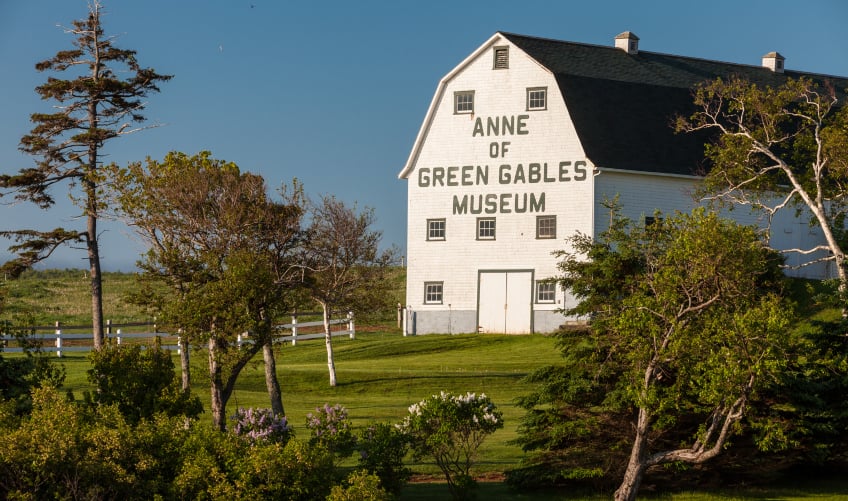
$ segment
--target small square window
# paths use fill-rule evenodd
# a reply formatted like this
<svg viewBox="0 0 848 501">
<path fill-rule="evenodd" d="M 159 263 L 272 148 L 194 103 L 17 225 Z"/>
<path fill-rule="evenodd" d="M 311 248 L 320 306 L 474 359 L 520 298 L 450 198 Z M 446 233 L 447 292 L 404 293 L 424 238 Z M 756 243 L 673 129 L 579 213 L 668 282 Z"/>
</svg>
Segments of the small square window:
<svg viewBox="0 0 848 501">
<path fill-rule="evenodd" d="M 509 65 L 509 56 L 508 47 L 494 47 L 493 55 L 494 53 L 493 68 L 496 69 L 508 69 Z"/>
<path fill-rule="evenodd" d="M 443 282 L 425 282 L 425 295 L 424 304 L 443 304 Z"/>
<path fill-rule="evenodd" d="M 536 239 L 552 239 L 556 238 L 556 215 L 549 215 L 547 216 L 536 216 Z"/>
<path fill-rule="evenodd" d="M 536 281 L 536 303 L 555 303 L 556 287 L 556 282 L 548 280 L 550 281 Z"/>
<path fill-rule="evenodd" d="M 477 218 L 477 240 L 494 240 L 496 236 L 496 218 Z"/>
<path fill-rule="evenodd" d="M 474 91 L 463 91 L 459 92 L 455 92 L 454 96 L 455 110 L 455 114 L 470 114 L 474 113 Z"/>
<path fill-rule="evenodd" d="M 432 241 L 445 240 L 446 219 L 427 219 L 427 240 Z"/>
<path fill-rule="evenodd" d="M 547 107 L 547 101 L 546 97 L 547 93 L 547 88 L 527 88 L 527 110 L 545 110 Z"/>
</svg>

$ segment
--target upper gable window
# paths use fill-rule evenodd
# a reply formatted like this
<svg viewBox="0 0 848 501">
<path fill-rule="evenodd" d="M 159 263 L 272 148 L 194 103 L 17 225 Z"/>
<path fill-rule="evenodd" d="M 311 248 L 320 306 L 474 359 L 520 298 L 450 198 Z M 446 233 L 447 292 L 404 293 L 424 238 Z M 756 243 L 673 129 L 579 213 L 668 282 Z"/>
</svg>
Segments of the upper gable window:
<svg viewBox="0 0 848 501">
<path fill-rule="evenodd" d="M 454 106 L 455 114 L 474 114 L 474 91 L 459 91 L 454 93 Z"/>
<path fill-rule="evenodd" d="M 543 87 L 527 88 L 527 111 L 540 110 L 547 110 L 547 88 Z"/>
<path fill-rule="evenodd" d="M 493 69 L 509 69 L 509 54 L 508 47 L 503 46 L 501 47 L 494 47 L 493 55 L 494 55 L 493 65 Z"/>
</svg>

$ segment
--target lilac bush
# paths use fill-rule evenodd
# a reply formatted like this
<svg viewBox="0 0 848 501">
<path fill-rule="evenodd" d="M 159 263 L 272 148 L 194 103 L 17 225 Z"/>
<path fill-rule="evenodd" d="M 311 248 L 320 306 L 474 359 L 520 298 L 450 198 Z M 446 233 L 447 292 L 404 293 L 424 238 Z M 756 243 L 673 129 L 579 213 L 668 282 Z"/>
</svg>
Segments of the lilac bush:
<svg viewBox="0 0 848 501">
<path fill-rule="evenodd" d="M 502 414 L 485 394 L 467 393 L 463 395 L 455 395 L 443 391 L 410 406 L 408 415 L 398 427 L 409 436 L 412 450 L 416 459 L 432 457 L 445 475 L 449 489 L 455 499 L 468 499 L 472 497 L 476 484 L 469 471 L 476 460 L 478 449 L 486 437 L 503 427 Z"/>
<path fill-rule="evenodd" d="M 285 416 L 275 415 L 271 409 L 253 408 L 238 408 L 236 412 L 231 418 L 233 425 L 230 430 L 236 435 L 242 437 L 252 444 L 263 443 L 286 443 L 293 437 L 293 430 L 289 425 Z"/>
<path fill-rule="evenodd" d="M 340 458 L 348 457 L 353 453 L 356 441 L 351 428 L 346 409 L 340 403 L 333 406 L 326 404 L 322 407 L 316 408 L 314 413 L 307 414 L 306 425 L 311 435 L 310 444 L 319 444 L 325 447 L 336 456 Z"/>
</svg>

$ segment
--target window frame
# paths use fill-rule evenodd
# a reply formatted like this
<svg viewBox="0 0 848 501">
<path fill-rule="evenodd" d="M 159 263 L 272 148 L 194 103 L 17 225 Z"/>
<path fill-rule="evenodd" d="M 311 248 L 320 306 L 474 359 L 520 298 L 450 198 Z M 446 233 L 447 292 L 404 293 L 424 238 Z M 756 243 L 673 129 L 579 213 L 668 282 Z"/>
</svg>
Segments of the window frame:
<svg viewBox="0 0 848 501">
<path fill-rule="evenodd" d="M 432 219 L 427 219 L 427 228 L 426 241 L 446 241 L 446 218 L 434 218 Z M 438 234 L 438 229 L 434 228 L 434 224 L 441 223 L 441 236 L 434 236 L 434 229 Z"/>
<path fill-rule="evenodd" d="M 557 220 L 556 215 L 536 215 L 536 239 L 556 239 L 557 229 Z M 553 230 L 552 234 L 548 235 L 548 234 L 543 235 L 541 231 L 543 221 L 550 221 L 553 220 Z"/>
<path fill-rule="evenodd" d="M 454 91 L 454 115 L 461 115 L 474 114 L 475 91 L 471 90 L 467 90 L 463 91 Z M 460 99 L 464 97 L 470 98 L 468 102 L 463 102 L 461 107 Z M 469 109 L 465 108 L 470 105 Z"/>
<path fill-rule="evenodd" d="M 481 241 L 487 241 L 496 240 L 497 228 L 496 217 L 478 217 L 476 221 L 476 240 Z M 482 224 L 490 222 L 492 223 L 491 228 L 486 228 L 487 233 L 491 229 L 491 236 L 487 235 L 482 235 Z"/>
<path fill-rule="evenodd" d="M 547 110 L 547 87 L 528 87 L 526 95 L 526 111 L 543 111 Z M 537 92 L 542 92 L 543 105 L 539 106 L 532 106 L 533 99 L 531 98 L 531 94 Z"/>
<path fill-rule="evenodd" d="M 444 304 L 444 281 L 428 281 L 424 283 L 424 299 L 423 304 L 428 305 L 439 305 Z M 438 287 L 438 293 L 429 289 L 432 287 Z M 438 294 L 438 299 L 430 299 L 431 295 L 436 296 L 434 295 Z"/>
<path fill-rule="evenodd" d="M 556 282 L 549 279 L 544 280 L 537 280 L 536 283 L 534 298 L 536 304 L 555 304 L 556 300 Z M 542 294 L 545 294 L 546 298 L 542 299 Z M 546 297 L 550 294 L 550 300 Z"/>
</svg>

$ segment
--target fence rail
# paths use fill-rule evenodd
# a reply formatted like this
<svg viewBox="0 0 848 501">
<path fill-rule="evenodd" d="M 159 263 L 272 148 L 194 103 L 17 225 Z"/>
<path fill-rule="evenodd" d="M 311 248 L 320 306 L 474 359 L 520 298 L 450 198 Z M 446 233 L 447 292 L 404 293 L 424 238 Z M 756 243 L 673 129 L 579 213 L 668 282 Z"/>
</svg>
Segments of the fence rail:
<svg viewBox="0 0 848 501">
<path fill-rule="evenodd" d="M 20 342 L 31 343 L 46 352 L 55 351 L 57 356 L 61 357 L 63 352 L 71 352 L 90 351 L 93 347 L 93 333 L 70 333 L 62 331 L 73 330 L 92 329 L 92 325 L 63 325 L 57 322 L 52 326 L 30 326 L 16 328 L 21 331 L 34 333 L 30 335 L 19 337 L 8 333 L 11 328 L 7 325 L 0 326 L 0 341 L 5 352 L 21 352 L 25 349 Z M 291 323 L 274 325 L 276 332 L 288 332 L 288 334 L 275 336 L 274 343 L 290 343 L 294 346 L 300 341 L 324 338 L 323 328 L 318 333 L 315 327 L 323 327 L 323 320 L 318 321 L 298 322 L 298 317 L 312 317 L 323 314 L 311 312 L 291 315 Z M 136 322 L 115 324 L 107 320 L 106 337 L 120 345 L 127 339 L 152 339 L 160 337 L 164 349 L 179 350 L 179 333 L 159 332 L 154 322 L 152 332 L 121 333 L 124 327 L 150 326 L 150 322 Z M 346 335 L 355 340 L 355 328 L 353 312 L 349 312 L 346 316 L 330 320 L 331 337 Z M 248 332 L 237 336 L 237 345 L 254 342 Z M 51 329 L 53 332 L 38 332 Z"/>
</svg>

